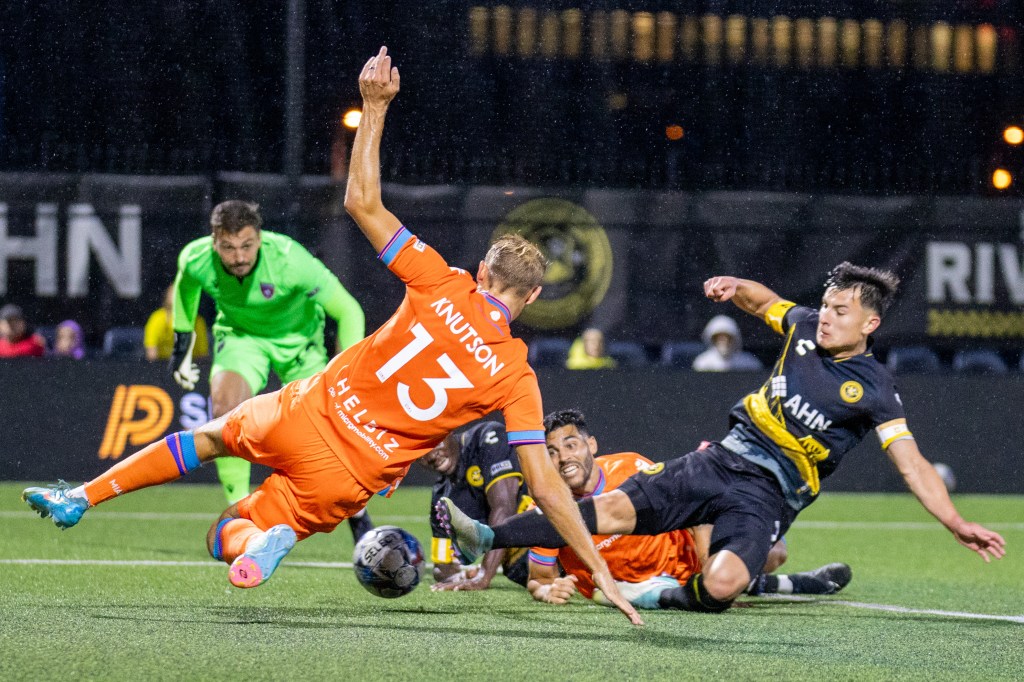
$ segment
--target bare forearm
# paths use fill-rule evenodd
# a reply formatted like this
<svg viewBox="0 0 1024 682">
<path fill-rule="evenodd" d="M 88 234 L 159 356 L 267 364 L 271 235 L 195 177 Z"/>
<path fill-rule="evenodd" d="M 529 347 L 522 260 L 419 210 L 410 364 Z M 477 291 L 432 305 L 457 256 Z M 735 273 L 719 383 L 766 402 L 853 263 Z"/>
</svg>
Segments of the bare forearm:
<svg viewBox="0 0 1024 682">
<path fill-rule="evenodd" d="M 774 291 L 759 283 L 751 280 L 738 279 L 736 293 L 732 300 L 743 311 L 761 318 L 774 303 L 781 299 Z"/>
<path fill-rule="evenodd" d="M 483 574 L 483 580 L 489 584 L 496 574 L 503 561 L 505 553 L 505 549 L 495 549 L 486 553 L 481 563 L 481 567 Z"/>
<path fill-rule="evenodd" d="M 932 464 L 922 458 L 920 461 L 912 463 L 900 468 L 900 472 L 909 488 L 926 510 L 948 529 L 953 530 L 963 521 L 949 496 L 944 483 Z"/>
<path fill-rule="evenodd" d="M 360 211 L 370 212 L 382 205 L 380 181 L 380 147 L 387 110 L 387 105 L 364 105 L 362 117 L 354 139 L 345 199 L 345 207 L 353 216 Z"/>
</svg>

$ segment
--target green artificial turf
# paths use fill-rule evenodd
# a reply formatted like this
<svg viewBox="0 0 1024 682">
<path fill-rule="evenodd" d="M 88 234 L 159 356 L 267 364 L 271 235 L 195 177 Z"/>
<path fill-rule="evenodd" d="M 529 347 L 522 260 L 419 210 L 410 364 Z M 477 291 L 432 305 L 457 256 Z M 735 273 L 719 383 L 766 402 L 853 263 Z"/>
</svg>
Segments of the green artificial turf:
<svg viewBox="0 0 1024 682">
<path fill-rule="evenodd" d="M 351 562 L 352 539 L 346 526 L 298 544 L 269 583 L 249 591 L 229 587 L 225 566 L 207 558 L 204 533 L 223 506 L 219 487 L 177 484 L 135 493 L 90 511 L 79 526 L 64 532 L 30 513 L 18 497 L 23 484 L 0 483 L 0 680 L 157 679 L 309 680 L 328 679 L 676 680 L 685 679 L 1019 679 L 1024 675 L 1024 623 L 927 613 L 883 611 L 876 605 L 1024 618 L 1024 497 L 960 496 L 955 499 L 965 517 L 992 525 L 1008 539 L 1008 558 L 988 565 L 960 546 L 907 495 L 827 495 L 804 513 L 787 536 L 791 559 L 784 570 L 804 570 L 839 560 L 852 565 L 854 580 L 841 594 L 804 603 L 748 598 L 723 615 L 643 611 L 647 626 L 635 629 L 616 612 L 579 599 L 564 607 L 535 604 L 522 589 L 499 577 L 490 591 L 479 593 L 431 593 L 429 576 L 413 594 L 393 601 L 376 598 L 360 588 L 350 568 L 311 564 Z M 376 522 L 398 524 L 417 535 L 429 552 L 429 490 L 402 487 L 390 500 L 375 498 L 369 508 Z M 17 563 L 27 560 L 119 561 L 123 564 Z"/>
</svg>

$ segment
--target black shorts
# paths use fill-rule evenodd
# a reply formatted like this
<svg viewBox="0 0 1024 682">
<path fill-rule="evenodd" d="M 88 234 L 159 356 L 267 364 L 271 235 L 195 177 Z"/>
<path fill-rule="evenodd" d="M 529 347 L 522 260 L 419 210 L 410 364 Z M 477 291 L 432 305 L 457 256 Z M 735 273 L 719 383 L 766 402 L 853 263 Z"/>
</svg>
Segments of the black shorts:
<svg viewBox="0 0 1024 682">
<path fill-rule="evenodd" d="M 652 535 L 703 524 L 714 524 L 711 540 L 710 554 L 729 549 L 744 561 L 752 577 L 761 573 L 770 548 L 788 529 L 797 513 L 787 504 L 779 485 L 771 473 L 715 443 L 707 448 L 664 463 L 664 467 L 653 467 L 650 472 L 640 472 L 626 480 L 618 489 L 628 494 L 638 516 L 635 534 Z"/>
</svg>

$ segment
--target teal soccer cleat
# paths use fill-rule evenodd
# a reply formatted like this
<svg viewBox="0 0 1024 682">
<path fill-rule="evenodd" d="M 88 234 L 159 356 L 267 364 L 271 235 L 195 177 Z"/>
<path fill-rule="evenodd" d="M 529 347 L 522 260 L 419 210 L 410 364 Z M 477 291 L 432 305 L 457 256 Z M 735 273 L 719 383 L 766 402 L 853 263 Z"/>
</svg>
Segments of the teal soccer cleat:
<svg viewBox="0 0 1024 682">
<path fill-rule="evenodd" d="M 453 546 L 464 565 L 470 565 L 491 549 L 494 537 L 494 533 L 491 528 L 469 517 L 463 512 L 448 497 L 442 497 L 435 506 L 435 513 L 440 524 L 452 541 Z"/>
<path fill-rule="evenodd" d="M 680 587 L 679 583 L 675 578 L 668 576 L 656 576 L 638 583 L 619 581 L 615 582 L 622 596 L 636 608 L 654 610 L 661 608 L 659 601 L 661 594 L 666 590 Z M 611 607 L 616 606 L 603 593 L 600 589 L 595 589 L 592 598 L 595 603 Z"/>
<path fill-rule="evenodd" d="M 229 579 L 232 585 L 241 588 L 252 588 L 266 582 L 274 572 L 283 558 L 287 555 L 297 542 L 296 532 L 287 524 L 279 524 L 262 533 L 255 536 L 248 541 L 245 552 L 233 561 L 229 570 Z"/>
<path fill-rule="evenodd" d="M 88 500 L 83 497 L 69 496 L 71 486 L 61 479 L 56 485 L 45 487 L 30 487 L 25 489 L 22 494 L 22 499 L 43 518 L 52 518 L 55 525 L 63 530 L 72 527 L 78 523 L 89 506 Z"/>
</svg>

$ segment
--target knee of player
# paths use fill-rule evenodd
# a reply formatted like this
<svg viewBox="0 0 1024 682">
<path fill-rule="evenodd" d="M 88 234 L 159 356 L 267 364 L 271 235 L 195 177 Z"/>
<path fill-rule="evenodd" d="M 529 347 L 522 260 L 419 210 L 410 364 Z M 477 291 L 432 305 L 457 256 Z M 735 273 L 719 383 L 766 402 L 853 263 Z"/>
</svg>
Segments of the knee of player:
<svg viewBox="0 0 1024 682">
<path fill-rule="evenodd" d="M 764 573 L 772 573 L 785 564 L 788 558 L 788 549 L 784 539 L 779 539 L 772 547 L 770 551 L 763 570 Z"/>
<path fill-rule="evenodd" d="M 749 584 L 750 578 L 745 568 L 741 571 L 735 570 L 731 567 L 715 566 L 713 562 L 712 565 L 706 568 L 703 574 L 702 585 L 709 595 L 719 602 L 730 602 L 737 598 Z"/>
<path fill-rule="evenodd" d="M 192 434 L 197 455 L 200 461 L 206 462 L 216 457 L 230 454 L 225 445 L 222 434 L 225 418 L 221 417 L 213 420 L 193 430 Z"/>
</svg>

